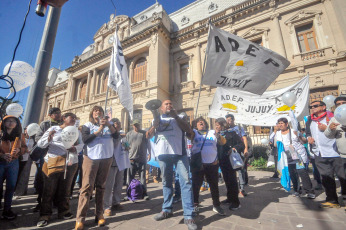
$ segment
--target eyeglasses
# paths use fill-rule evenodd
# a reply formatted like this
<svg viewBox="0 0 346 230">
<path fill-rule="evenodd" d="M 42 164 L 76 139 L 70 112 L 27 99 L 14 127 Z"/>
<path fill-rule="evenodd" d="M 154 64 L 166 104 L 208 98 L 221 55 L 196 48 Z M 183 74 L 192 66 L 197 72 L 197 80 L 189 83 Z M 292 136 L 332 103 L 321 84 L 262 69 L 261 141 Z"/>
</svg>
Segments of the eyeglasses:
<svg viewBox="0 0 346 230">
<path fill-rule="evenodd" d="M 314 105 L 308 107 L 311 109 L 316 108 L 322 106 L 320 103 L 319 105 Z"/>
</svg>

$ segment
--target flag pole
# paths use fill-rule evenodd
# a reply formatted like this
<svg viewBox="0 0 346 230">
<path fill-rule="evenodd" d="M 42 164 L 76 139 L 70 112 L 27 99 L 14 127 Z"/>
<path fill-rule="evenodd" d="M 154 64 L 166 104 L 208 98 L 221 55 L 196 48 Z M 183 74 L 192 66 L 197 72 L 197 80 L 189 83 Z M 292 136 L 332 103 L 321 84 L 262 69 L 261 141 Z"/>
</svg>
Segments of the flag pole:
<svg viewBox="0 0 346 230">
<path fill-rule="evenodd" d="M 206 63 L 207 53 L 207 51 L 204 58 L 202 73 L 201 81 L 200 84 L 198 97 L 197 102 L 195 115 L 194 119 L 198 118 L 197 117 L 199 103 L 201 91 L 202 86 L 202 82 L 204 75 Z M 209 27 L 208 35 L 210 33 L 210 29 L 211 19 L 210 17 L 208 21 Z M 208 48 L 208 44 L 207 42 L 207 46 Z"/>
<path fill-rule="evenodd" d="M 107 89 L 106 93 L 105 106 L 104 112 L 106 113 L 107 104 L 108 100 L 109 87 L 107 83 Z M 114 35 L 112 36 L 116 36 L 118 29 L 118 24 L 116 24 L 116 30 Z M 113 46 L 113 51 L 112 51 L 114 54 L 114 48 Z M 115 38 L 114 39 L 115 41 Z"/>
</svg>

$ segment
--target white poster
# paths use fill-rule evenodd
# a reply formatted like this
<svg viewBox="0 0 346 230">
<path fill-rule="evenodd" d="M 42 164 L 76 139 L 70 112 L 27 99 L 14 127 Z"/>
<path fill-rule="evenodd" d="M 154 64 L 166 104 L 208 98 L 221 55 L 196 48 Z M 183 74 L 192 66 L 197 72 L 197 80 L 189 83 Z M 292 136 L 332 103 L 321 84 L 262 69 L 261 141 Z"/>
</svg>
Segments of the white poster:
<svg viewBox="0 0 346 230">
<path fill-rule="evenodd" d="M 286 59 L 273 51 L 215 27 L 211 24 L 208 37 L 207 56 L 206 69 L 202 81 L 203 84 L 219 87 L 224 87 L 246 91 L 256 94 L 262 95 L 274 80 L 289 66 L 290 62 Z"/>
<path fill-rule="evenodd" d="M 282 89 L 264 92 L 261 96 L 247 92 L 223 88 L 217 88 L 209 114 L 209 117 L 214 118 L 224 117 L 228 114 L 233 114 L 235 118 L 236 123 L 259 126 L 274 126 L 280 117 L 287 117 L 291 108 L 292 110 L 299 121 L 303 120 L 303 117 L 309 114 L 308 108 L 309 96 L 309 77 L 307 76 L 293 85 Z M 281 99 L 283 94 L 289 91 L 294 92 L 297 96 L 297 102 L 290 108 L 284 104 Z"/>
</svg>

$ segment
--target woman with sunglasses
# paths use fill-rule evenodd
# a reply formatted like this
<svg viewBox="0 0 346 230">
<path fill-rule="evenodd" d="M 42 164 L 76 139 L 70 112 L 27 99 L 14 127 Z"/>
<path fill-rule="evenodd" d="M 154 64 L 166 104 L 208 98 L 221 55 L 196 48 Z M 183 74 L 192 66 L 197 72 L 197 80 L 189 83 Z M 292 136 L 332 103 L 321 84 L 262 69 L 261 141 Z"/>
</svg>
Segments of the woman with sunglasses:
<svg viewBox="0 0 346 230">
<path fill-rule="evenodd" d="M 74 175 L 76 173 L 78 160 L 77 154 L 81 151 L 84 145 L 79 134 L 79 139 L 72 148 L 66 149 L 62 141 L 61 133 L 65 127 L 74 126 L 76 121 L 76 115 L 72 113 L 66 113 L 62 116 L 63 124 L 59 126 L 52 126 L 46 131 L 36 145 L 41 148 L 48 148 L 48 152 L 44 158 L 44 163 L 42 168 L 44 184 L 41 204 L 40 213 L 40 217 L 36 227 L 43 227 L 47 225 L 52 213 L 52 204 L 53 198 L 56 199 L 58 207 L 58 218 L 67 220 L 73 218 L 73 214 L 70 211 L 69 199 L 71 186 Z M 66 174 L 66 179 L 65 176 L 65 168 L 67 165 Z M 69 157 L 67 160 L 66 158 L 69 152 Z"/>
<path fill-rule="evenodd" d="M 22 129 L 21 124 L 18 118 L 14 116 L 5 116 L 0 124 L 1 135 L 0 144 L 0 185 L 2 189 L 4 181 L 6 179 L 6 189 L 4 199 L 4 209 L 2 215 L 3 219 L 11 220 L 15 219 L 17 215 L 11 211 L 11 207 L 19 170 L 19 162 L 18 158 L 26 152 L 27 148 L 24 135 L 22 133 Z"/>
<path fill-rule="evenodd" d="M 274 141 L 275 148 L 277 147 L 279 142 L 281 143 L 278 145 L 283 145 L 283 151 L 278 154 L 283 154 L 287 159 L 289 175 L 292 182 L 294 191 L 293 196 L 299 197 L 301 193 L 299 183 L 299 176 L 301 178 L 302 182 L 307 198 L 311 199 L 315 199 L 315 195 L 309 175 L 307 167 L 309 162 L 308 161 L 307 153 L 303 143 L 307 142 L 306 138 L 305 138 L 299 133 L 290 129 L 287 118 L 280 118 L 277 122 L 279 129 L 276 134 Z M 281 148 L 278 147 L 279 152 Z"/>
</svg>

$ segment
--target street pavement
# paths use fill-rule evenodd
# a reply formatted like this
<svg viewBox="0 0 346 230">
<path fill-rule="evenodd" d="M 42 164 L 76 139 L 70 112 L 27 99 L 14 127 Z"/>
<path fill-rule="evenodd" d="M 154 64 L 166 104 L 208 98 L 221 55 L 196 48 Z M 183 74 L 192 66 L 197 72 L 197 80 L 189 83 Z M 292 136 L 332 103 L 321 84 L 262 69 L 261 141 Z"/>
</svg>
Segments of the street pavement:
<svg viewBox="0 0 346 230">
<path fill-rule="evenodd" d="M 240 198 L 241 204 L 241 209 L 234 211 L 230 211 L 227 205 L 221 205 L 227 215 L 221 217 L 212 211 L 212 202 L 210 192 L 208 191 L 201 192 L 200 197 L 201 208 L 200 209 L 200 215 L 195 219 L 199 229 L 216 229 L 239 230 L 255 229 L 276 230 L 284 229 L 339 230 L 346 230 L 346 219 L 345 206 L 338 209 L 320 209 L 318 205 L 325 199 L 325 195 L 318 191 L 316 200 L 310 200 L 304 197 L 294 197 L 280 187 L 279 180 L 270 178 L 273 173 L 264 171 L 249 171 L 249 186 L 245 187 L 249 196 Z M 107 226 L 98 228 L 94 221 L 94 199 L 91 201 L 87 219 L 85 225 L 85 229 L 118 229 L 122 230 L 181 229 L 187 229 L 183 222 L 183 213 L 181 203 L 174 205 L 174 217 L 158 222 L 152 218 L 156 213 L 160 212 L 163 199 L 162 192 L 162 183 L 149 183 L 148 186 L 149 201 L 142 201 L 134 203 L 127 201 L 122 203 L 124 210 L 113 215 L 107 218 Z M 34 191 L 33 186 L 34 167 L 33 165 L 30 178 L 28 195 L 13 201 L 13 211 L 19 214 L 17 219 L 12 221 L 0 220 L 0 229 L 37 229 L 36 224 L 39 217 L 39 213 L 33 213 L 32 210 L 36 204 L 36 199 L 37 195 L 33 195 Z M 57 210 L 54 208 L 54 213 L 48 226 L 40 229 L 73 229 L 75 224 L 75 219 L 67 220 L 57 219 Z M 74 197 L 71 201 L 71 211 L 75 215 L 78 204 L 78 191 L 76 187 L 74 193 Z M 226 199 L 226 191 L 225 184 L 220 184 L 220 201 Z M 123 196 L 125 196 L 125 190 L 123 190 Z"/>
</svg>

